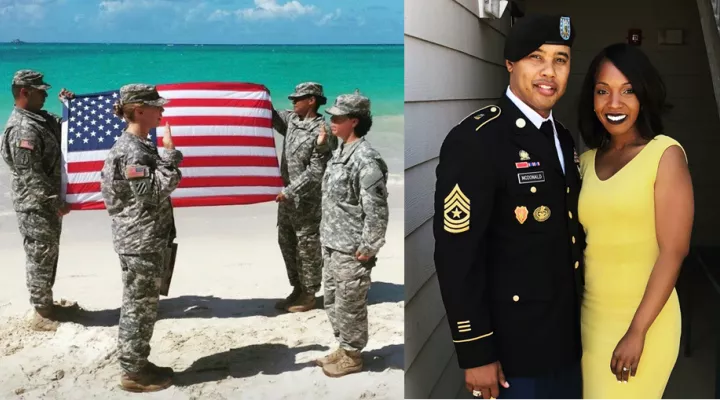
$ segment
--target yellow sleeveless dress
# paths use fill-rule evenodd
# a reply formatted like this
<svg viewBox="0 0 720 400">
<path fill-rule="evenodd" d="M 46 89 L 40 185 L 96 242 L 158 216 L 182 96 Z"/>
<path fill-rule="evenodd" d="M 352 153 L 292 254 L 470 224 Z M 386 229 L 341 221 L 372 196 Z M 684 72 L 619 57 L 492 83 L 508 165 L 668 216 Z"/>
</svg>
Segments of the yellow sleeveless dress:
<svg viewBox="0 0 720 400">
<path fill-rule="evenodd" d="M 592 150 L 582 153 L 580 166 L 583 179 L 579 200 L 578 217 L 586 232 L 587 246 L 585 252 L 585 287 L 581 316 L 583 355 L 582 361 L 583 397 L 587 399 L 661 399 L 679 352 L 681 329 L 681 316 L 678 297 L 675 289 L 646 335 L 645 346 L 639 362 L 636 376 L 630 378 L 628 383 L 619 383 L 610 370 L 612 354 L 619 341 L 625 334 L 643 297 L 647 283 L 659 253 L 655 227 L 654 185 L 660 158 L 668 147 L 679 144 L 673 139 L 660 134 L 648 143 L 629 163 L 609 179 L 602 181 L 596 176 L 595 161 L 596 150 Z"/>
</svg>

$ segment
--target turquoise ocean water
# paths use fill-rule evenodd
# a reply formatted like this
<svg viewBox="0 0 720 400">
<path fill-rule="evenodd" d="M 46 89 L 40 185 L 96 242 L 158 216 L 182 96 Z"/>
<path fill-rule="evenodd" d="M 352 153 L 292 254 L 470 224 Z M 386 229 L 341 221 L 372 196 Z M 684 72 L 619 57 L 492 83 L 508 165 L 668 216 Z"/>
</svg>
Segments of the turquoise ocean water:
<svg viewBox="0 0 720 400">
<path fill-rule="evenodd" d="M 278 109 L 292 107 L 287 97 L 297 83 L 304 81 L 317 81 L 324 85 L 329 107 L 337 95 L 352 92 L 357 88 L 371 99 L 375 119 L 373 128 L 368 138 L 388 161 L 392 174 L 398 179 L 402 175 L 403 157 L 404 50 L 402 45 L 330 46 L 185 45 L 86 44 L 0 44 L 0 123 L 4 125 L 14 103 L 10 91 L 11 78 L 16 70 L 26 68 L 40 70 L 51 87 L 45 109 L 59 114 L 63 107 L 56 97 L 62 87 L 66 88 L 78 94 L 117 89 L 124 84 L 137 82 L 161 84 L 196 81 L 229 81 L 261 83 L 270 89 L 274 105 Z"/>
</svg>

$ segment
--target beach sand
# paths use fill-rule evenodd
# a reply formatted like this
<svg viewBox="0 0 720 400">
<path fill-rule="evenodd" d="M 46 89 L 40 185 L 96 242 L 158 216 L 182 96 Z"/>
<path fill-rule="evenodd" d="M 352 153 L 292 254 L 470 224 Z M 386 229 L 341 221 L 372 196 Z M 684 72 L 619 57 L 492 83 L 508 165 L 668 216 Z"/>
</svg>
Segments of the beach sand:
<svg viewBox="0 0 720 400">
<path fill-rule="evenodd" d="M 306 313 L 286 314 L 275 311 L 274 302 L 291 291 L 277 242 L 275 202 L 242 206 L 176 209 L 179 251 L 169 297 L 161 297 L 159 315 L 151 343 L 150 361 L 176 369 L 175 387 L 142 397 L 150 399 L 282 399 L 286 398 L 343 399 L 394 399 L 403 398 L 403 314 L 404 306 L 403 265 L 403 180 L 390 181 L 391 218 L 385 246 L 379 254 L 378 266 L 373 270 L 369 312 L 370 340 L 364 354 L 365 371 L 341 378 L 329 378 L 311 361 L 334 349 L 335 345 L 326 313 L 320 308 Z M 74 211 L 65 218 L 60 250 L 60 260 L 54 291 L 55 299 L 72 299 L 89 311 L 80 322 L 63 323 L 55 333 L 35 332 L 26 328 L 29 310 L 22 245 L 8 193 L 9 177 L 5 163 L 0 163 L 0 346 L 0 398 L 111 399 L 132 397 L 118 388 L 120 369 L 116 359 L 117 329 L 122 292 L 119 260 L 112 247 L 109 216 L 103 211 Z"/>
</svg>

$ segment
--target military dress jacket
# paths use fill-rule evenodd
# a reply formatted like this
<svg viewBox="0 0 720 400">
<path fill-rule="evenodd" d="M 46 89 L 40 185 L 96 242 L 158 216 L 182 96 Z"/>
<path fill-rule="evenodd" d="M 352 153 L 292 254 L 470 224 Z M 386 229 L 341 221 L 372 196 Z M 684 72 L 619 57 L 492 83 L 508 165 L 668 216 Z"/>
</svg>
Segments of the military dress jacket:
<svg viewBox="0 0 720 400">
<path fill-rule="evenodd" d="M 166 150 L 161 157 L 154 144 L 128 132 L 124 132 L 108 153 L 101 174 L 101 191 L 106 208 L 111 218 L 111 227 L 115 251 L 119 254 L 134 254 L 164 252 L 176 235 L 172 204 L 170 196 L 179 184 L 182 176 L 179 165 L 184 155 L 178 150 Z"/>
<path fill-rule="evenodd" d="M 499 104 L 482 108 L 466 118 L 451 130 L 443 142 L 436 172 L 435 212 L 433 222 L 435 242 L 434 260 L 441 292 L 460 366 L 466 369 L 500 361 L 507 376 L 531 376 L 553 367 L 567 365 L 580 359 L 579 298 L 582 294 L 584 232 L 577 220 L 577 205 L 580 186 L 579 163 L 571 134 L 559 122 L 555 122 L 566 169 L 563 173 L 555 143 L 540 132 L 508 97 L 504 96 Z"/>
</svg>

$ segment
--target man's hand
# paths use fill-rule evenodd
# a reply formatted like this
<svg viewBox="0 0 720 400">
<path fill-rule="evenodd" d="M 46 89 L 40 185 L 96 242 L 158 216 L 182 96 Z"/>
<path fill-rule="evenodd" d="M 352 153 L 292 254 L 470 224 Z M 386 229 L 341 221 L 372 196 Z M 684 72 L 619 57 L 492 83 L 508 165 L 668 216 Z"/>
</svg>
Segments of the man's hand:
<svg viewBox="0 0 720 400">
<path fill-rule="evenodd" d="M 287 198 L 284 193 L 282 193 L 282 192 L 278 194 L 275 200 L 277 203 L 282 202 L 287 200 Z"/>
<path fill-rule="evenodd" d="M 74 93 L 67 90 L 68 89 L 62 88 L 58 96 L 59 101 L 62 102 L 67 99 L 71 99 L 75 97 Z"/>
<path fill-rule="evenodd" d="M 325 128 L 325 124 L 321 121 L 320 128 L 320 132 L 318 136 L 317 142 L 318 146 L 324 144 L 327 140 L 327 133 Z"/>
<path fill-rule="evenodd" d="M 481 397 L 485 399 L 496 399 L 499 395 L 499 389 L 498 384 L 505 388 L 510 388 L 506 380 L 501 366 L 499 362 L 495 362 L 490 364 L 465 370 L 465 378 L 466 388 L 476 397 Z M 477 395 L 478 391 L 482 395 Z"/>
<path fill-rule="evenodd" d="M 358 251 L 356 253 L 356 257 L 358 261 L 363 262 L 367 262 L 370 258 L 370 256 L 362 254 Z"/>
<path fill-rule="evenodd" d="M 63 216 L 67 215 L 70 211 L 70 204 L 66 203 L 64 203 L 58 210 L 58 216 Z"/>
</svg>

